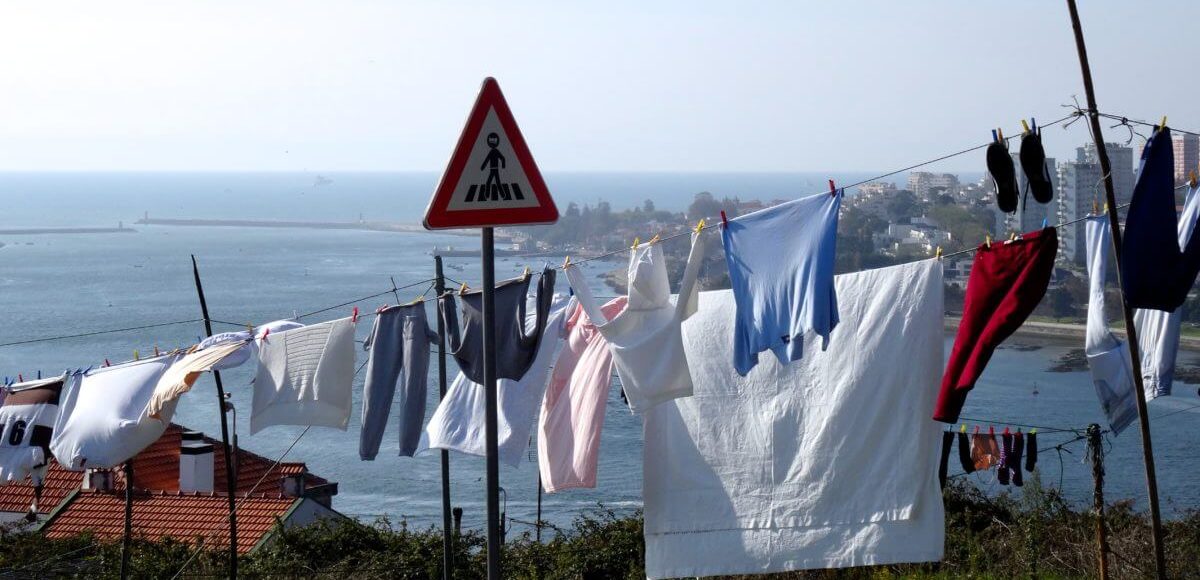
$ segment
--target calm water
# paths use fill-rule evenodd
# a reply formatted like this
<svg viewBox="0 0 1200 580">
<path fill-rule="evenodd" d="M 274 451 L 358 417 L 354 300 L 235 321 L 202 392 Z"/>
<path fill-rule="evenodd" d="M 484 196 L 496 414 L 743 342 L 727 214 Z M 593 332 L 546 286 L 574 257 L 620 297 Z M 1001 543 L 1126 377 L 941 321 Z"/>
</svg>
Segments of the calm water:
<svg viewBox="0 0 1200 580">
<path fill-rule="evenodd" d="M 198 256 L 213 318 L 237 322 L 261 322 L 311 311 L 391 288 L 390 275 L 402 286 L 432 277 L 432 259 L 425 254 L 432 245 L 463 244 L 463 238 L 440 235 L 334 231 L 143 227 L 129 235 L 0 236 L 0 326 L 0 342 L 197 318 L 199 311 L 191 278 L 189 254 Z M 79 175 L 46 177 L 0 174 L 1 225 L 91 225 L 136 218 L 143 209 L 162 216 L 352 218 L 372 207 L 380 219 L 417 219 L 427 197 L 419 176 L 409 176 L 410 187 L 395 188 L 398 176 L 364 175 L 365 193 L 340 197 L 325 187 L 312 188 L 306 175 L 248 176 L 225 193 L 220 182 L 238 181 L 232 176 L 101 176 L 91 180 Z M 365 519 L 380 515 L 422 526 L 441 522 L 437 456 L 397 459 L 393 421 L 376 462 L 359 462 L 357 455 L 358 416 L 353 414 L 348 432 L 315 428 L 300 440 L 286 460 L 307 462 L 311 471 L 341 483 L 334 507 Z M 1038 350 L 1003 349 L 997 353 L 963 413 L 967 417 L 1077 428 L 1102 419 L 1087 373 L 1046 373 L 1049 363 L 1077 344 L 1042 344 Z M 544 497 L 545 518 L 560 524 L 600 503 L 624 511 L 641 505 L 641 428 L 614 391 L 610 397 L 602 445 L 599 487 L 593 491 L 570 491 Z M 67 368 L 128 359 L 135 348 L 145 352 L 193 343 L 204 329 L 194 324 L 0 348 L 0 375 L 55 373 Z M 1152 424 L 1161 490 L 1169 511 L 1200 506 L 1200 492 L 1193 483 L 1200 463 L 1195 451 L 1200 418 L 1195 386 L 1178 385 L 1175 396 L 1150 403 L 1152 416 L 1180 411 Z M 602 184 L 621 185 L 621 194 L 607 197 L 619 208 L 651 195 L 660 207 L 682 207 L 697 189 L 721 189 L 699 185 L 709 181 L 749 197 L 783 196 L 805 177 L 691 175 L 672 180 L 657 174 L 615 174 L 597 178 L 575 175 L 577 199 L 597 198 Z M 250 365 L 223 374 L 238 411 L 237 428 L 242 446 L 273 459 L 286 450 L 302 429 L 275 427 L 251 437 L 248 431 Z M 1144 499 L 1138 435 L 1133 429 L 1109 441 L 1107 497 Z M 1090 473 L 1078 442 L 1065 453 L 1044 452 L 1039 463 L 1043 480 L 1082 504 L 1090 498 Z M 483 459 L 452 454 L 453 503 L 465 509 L 465 526 L 479 527 L 483 516 Z M 533 455 L 517 469 L 501 467 L 509 517 L 533 520 L 537 472 Z M 213 435 L 220 434 L 212 383 L 206 377 L 184 399 L 174 421 Z M 472 283 L 478 279 L 478 260 L 448 260 L 447 276 Z M 309 191 L 287 204 L 285 190 L 272 185 L 290 180 Z M 498 263 L 499 276 L 517 274 L 525 264 L 509 260 Z M 348 306 L 304 320 L 309 323 L 350 314 Z M 1044 434 L 1041 446 L 1071 438 L 1071 434 Z M 585 266 L 595 274 L 620 265 L 610 262 Z M 382 297 L 359 304 L 368 310 L 394 298 Z M 399 293 L 407 301 L 425 289 L 425 284 Z M 984 487 L 998 489 L 988 475 L 972 475 Z M 1197 355 L 1183 352 L 1180 364 L 1197 365 Z M 436 377 L 431 377 L 430 413 L 436 402 Z M 73 183 L 71 191 L 55 193 L 54 187 Z M 344 206 L 350 216 L 328 214 Z M 335 176 L 335 188 L 352 179 Z M 598 294 L 611 294 L 595 280 Z"/>
</svg>

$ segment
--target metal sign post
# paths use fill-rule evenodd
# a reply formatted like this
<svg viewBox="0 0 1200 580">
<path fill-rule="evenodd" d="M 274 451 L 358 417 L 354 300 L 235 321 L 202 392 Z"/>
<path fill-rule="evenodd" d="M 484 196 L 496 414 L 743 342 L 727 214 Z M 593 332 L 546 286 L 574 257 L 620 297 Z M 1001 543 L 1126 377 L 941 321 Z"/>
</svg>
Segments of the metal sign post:
<svg viewBox="0 0 1200 580">
<path fill-rule="evenodd" d="M 436 189 L 425 214 L 424 224 L 427 229 L 481 228 L 482 294 L 483 334 L 482 353 L 471 353 L 482 357 L 485 400 L 485 430 L 487 509 L 487 567 L 489 580 L 501 579 L 500 551 L 503 541 L 499 498 L 497 373 L 496 368 L 494 226 L 544 224 L 557 222 L 558 211 L 496 81 L 489 77 L 484 82 L 444 174 Z"/>
<path fill-rule="evenodd" d="M 453 577 L 454 561 L 453 557 L 454 549 L 451 522 L 449 451 L 443 448 L 440 453 L 443 533 L 443 580 L 449 580 Z M 441 316 L 437 316 L 438 348 L 438 367 L 439 401 L 444 400 L 446 393 L 446 337 L 445 321 Z M 441 255 L 434 256 L 435 264 L 435 291 L 437 296 L 441 296 L 446 291 L 442 260 Z"/>
</svg>

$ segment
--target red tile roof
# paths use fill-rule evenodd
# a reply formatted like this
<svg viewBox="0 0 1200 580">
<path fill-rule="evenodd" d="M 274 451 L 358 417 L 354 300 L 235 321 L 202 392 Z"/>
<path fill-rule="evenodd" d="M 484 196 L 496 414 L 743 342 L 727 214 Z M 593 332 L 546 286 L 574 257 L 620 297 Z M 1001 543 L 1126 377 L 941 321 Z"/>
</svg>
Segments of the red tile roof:
<svg viewBox="0 0 1200 580">
<path fill-rule="evenodd" d="M 191 543 L 200 538 L 208 546 L 228 546 L 228 504 L 225 494 L 196 493 L 138 492 L 134 496 L 133 515 L 133 528 L 135 536 L 153 541 L 168 537 Z M 103 541 L 123 538 L 125 502 L 123 493 L 81 491 L 41 527 L 45 536 L 52 539 L 69 537 L 89 531 Z M 248 553 L 265 536 L 273 530 L 276 520 L 283 519 L 300 499 L 280 495 L 272 496 L 255 494 L 238 498 L 238 553 Z"/>
<path fill-rule="evenodd" d="M 188 428 L 172 423 L 158 440 L 133 458 L 135 489 L 172 492 L 178 492 L 179 460 L 182 434 Z M 306 473 L 305 463 L 281 462 L 255 489 L 255 485 L 271 467 L 275 461 L 240 448 L 237 454 L 239 458 L 237 492 L 243 494 L 251 492 L 274 494 L 281 492 L 284 477 L 305 473 L 305 489 L 329 483 L 326 479 Z M 44 481 L 38 513 L 49 514 L 73 491 L 80 489 L 84 473 L 66 470 L 52 459 Z M 34 492 L 32 484 L 28 480 L 0 487 L 0 512 L 26 512 L 32 503 Z M 223 446 L 220 441 L 204 436 L 203 441 L 214 444 L 214 490 L 223 491 L 226 484 Z M 123 490 L 125 486 L 123 469 L 114 469 L 113 485 L 116 490 Z"/>
</svg>

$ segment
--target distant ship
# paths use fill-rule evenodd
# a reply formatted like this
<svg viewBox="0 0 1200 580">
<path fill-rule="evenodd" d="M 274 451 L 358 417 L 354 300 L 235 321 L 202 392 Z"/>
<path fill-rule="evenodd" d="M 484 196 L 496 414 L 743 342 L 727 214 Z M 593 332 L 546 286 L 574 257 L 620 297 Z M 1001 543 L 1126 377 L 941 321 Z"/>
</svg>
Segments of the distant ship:
<svg viewBox="0 0 1200 580">
<path fill-rule="evenodd" d="M 333 182 L 333 180 L 321 175 L 317 175 L 312 186 L 317 187 L 331 185 Z"/>
</svg>

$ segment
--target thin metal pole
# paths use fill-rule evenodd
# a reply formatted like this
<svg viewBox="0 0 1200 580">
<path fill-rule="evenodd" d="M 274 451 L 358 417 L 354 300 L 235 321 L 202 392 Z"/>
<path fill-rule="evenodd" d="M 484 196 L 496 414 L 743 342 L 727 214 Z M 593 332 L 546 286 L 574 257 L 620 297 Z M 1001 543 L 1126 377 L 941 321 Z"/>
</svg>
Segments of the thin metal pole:
<svg viewBox="0 0 1200 580">
<path fill-rule="evenodd" d="M 1108 580 L 1108 546 L 1105 522 L 1105 508 L 1103 490 L 1104 469 L 1103 464 L 1103 452 L 1100 428 L 1098 424 L 1090 424 L 1087 430 L 1087 438 L 1094 482 L 1093 499 L 1093 505 L 1096 516 L 1096 534 L 1098 555 L 1099 573 L 1100 580 Z"/>
<path fill-rule="evenodd" d="M 485 393 L 485 424 L 487 511 L 487 567 L 489 580 L 501 580 L 500 552 L 501 546 L 499 491 L 497 392 L 495 349 L 496 345 L 494 291 L 494 233 L 492 227 L 484 227 L 482 231 L 482 244 L 481 248 L 482 266 L 483 362 L 483 386 Z"/>
<path fill-rule="evenodd" d="M 440 453 L 442 506 L 443 534 L 443 580 L 450 580 L 453 576 L 453 539 L 451 523 L 450 474 L 449 451 L 443 448 Z M 445 322 L 444 318 L 438 314 L 437 319 L 438 349 L 438 372 L 439 400 L 445 399 L 447 388 Z M 446 290 L 442 259 L 441 255 L 435 255 L 435 289 L 437 296 L 441 296 Z M 439 299 L 438 308 L 442 305 Z M 393 279 L 393 288 L 395 283 Z"/>
<path fill-rule="evenodd" d="M 129 578 L 129 566 L 131 554 L 134 483 L 133 457 L 126 461 L 124 466 L 125 488 L 125 503 L 124 526 L 120 577 L 124 580 Z"/>
<path fill-rule="evenodd" d="M 236 580 L 238 573 L 237 550 L 236 481 L 234 475 L 228 423 L 225 410 L 225 393 L 219 371 L 213 370 L 212 372 L 216 386 L 220 418 L 229 510 L 230 539 L 229 552 L 230 578 Z M 212 327 L 196 259 L 192 254 L 193 273 L 207 336 L 212 336 Z"/>
<path fill-rule="evenodd" d="M 537 510 L 535 530 L 535 534 L 537 543 L 541 544 L 542 520 L 542 499 L 543 493 L 541 473 L 539 472 L 537 483 Z"/>
<path fill-rule="evenodd" d="M 1116 264 L 1118 286 L 1122 293 L 1122 304 L 1128 346 L 1133 374 L 1143 451 L 1143 455 L 1151 516 L 1153 544 L 1156 564 L 1156 578 L 1166 579 L 1165 554 L 1159 500 L 1149 420 L 1146 403 L 1136 327 L 1132 309 L 1124 297 L 1121 269 L 1122 257 L 1122 240 L 1110 162 L 1103 139 L 1102 130 L 1085 43 L 1075 0 L 1067 0 L 1084 84 L 1091 127 L 1105 188 L 1108 215 Z"/>
</svg>

